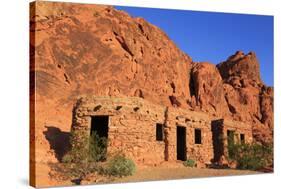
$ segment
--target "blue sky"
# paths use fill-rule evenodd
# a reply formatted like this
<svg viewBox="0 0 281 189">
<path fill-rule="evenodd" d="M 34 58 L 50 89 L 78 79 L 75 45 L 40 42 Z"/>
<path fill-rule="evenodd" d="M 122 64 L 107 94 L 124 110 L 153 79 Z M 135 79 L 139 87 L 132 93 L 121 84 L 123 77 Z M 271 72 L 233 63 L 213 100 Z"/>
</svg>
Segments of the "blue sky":
<svg viewBox="0 0 281 189">
<path fill-rule="evenodd" d="M 207 61 L 216 64 L 227 59 L 230 55 L 234 54 L 237 50 L 242 50 L 245 54 L 250 51 L 254 51 L 259 59 L 262 79 L 268 85 L 273 86 L 273 16 L 267 16 L 243 14 L 232 14 L 208 12 L 204 12 L 180 10 L 157 9 L 147 8 L 124 7 L 116 6 L 117 9 L 127 11 L 132 17 L 142 17 L 151 23 L 159 27 L 176 43 L 179 48 L 192 57 L 193 61 Z"/>
</svg>

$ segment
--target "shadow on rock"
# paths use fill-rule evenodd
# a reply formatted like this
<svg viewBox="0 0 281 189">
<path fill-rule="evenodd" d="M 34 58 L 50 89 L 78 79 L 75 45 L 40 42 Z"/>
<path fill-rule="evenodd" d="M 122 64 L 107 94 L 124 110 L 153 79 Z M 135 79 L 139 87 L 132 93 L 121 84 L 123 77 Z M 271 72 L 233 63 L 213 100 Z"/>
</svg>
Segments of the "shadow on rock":
<svg viewBox="0 0 281 189">
<path fill-rule="evenodd" d="M 52 150 L 54 150 L 56 158 L 61 162 L 63 157 L 68 150 L 69 152 L 70 146 L 70 132 L 64 132 L 59 129 L 59 128 L 52 126 L 46 126 L 47 130 L 43 132 L 43 133 L 48 141 Z"/>
</svg>

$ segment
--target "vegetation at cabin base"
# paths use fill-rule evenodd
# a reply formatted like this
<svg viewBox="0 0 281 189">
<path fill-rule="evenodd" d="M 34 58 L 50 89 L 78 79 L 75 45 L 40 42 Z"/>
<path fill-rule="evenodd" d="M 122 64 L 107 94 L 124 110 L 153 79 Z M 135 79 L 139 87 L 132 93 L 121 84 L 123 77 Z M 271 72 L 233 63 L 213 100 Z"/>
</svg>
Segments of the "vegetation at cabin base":
<svg viewBox="0 0 281 189">
<path fill-rule="evenodd" d="M 89 156 L 89 150 L 87 147 L 89 143 L 89 142 L 86 136 L 87 134 L 82 132 L 78 134 L 76 134 L 73 132 L 71 132 L 70 143 L 72 145 L 71 150 L 66 153 L 63 157 L 62 159 L 62 163 L 75 163 L 79 162 L 81 163 L 88 162 Z M 78 141 L 77 138 L 81 138 L 84 140 L 78 140 L 81 142 L 75 142 Z"/>
<path fill-rule="evenodd" d="M 232 144 L 228 145 L 228 156 L 229 160 L 233 160 L 237 162 L 237 168 L 241 169 L 258 170 L 259 170 L 268 166 L 272 166 L 273 164 L 273 145 L 271 144 L 261 144 L 255 143 L 251 144 L 245 143 L 240 143 L 236 144 L 232 143 Z"/>
<path fill-rule="evenodd" d="M 117 176 L 119 177 L 132 175 L 135 173 L 136 167 L 134 163 L 131 159 L 126 158 L 124 154 L 116 154 L 118 155 L 114 155 L 112 159 L 110 159 L 107 166 L 105 170 L 105 173 L 108 175 Z"/>
<path fill-rule="evenodd" d="M 106 160 L 107 148 L 107 141 L 108 141 L 106 137 L 99 137 L 97 133 L 95 132 L 94 131 L 91 135 L 90 140 L 89 150 L 90 154 L 89 157 L 89 161 L 99 162 L 100 161 L 104 161 Z"/>
<path fill-rule="evenodd" d="M 107 143 L 107 138 L 103 137 L 99 137 L 95 132 L 91 134 L 90 141 L 85 140 L 79 144 L 74 144 L 77 146 L 71 149 L 68 153 L 64 155 L 61 163 L 50 163 L 51 170 L 50 175 L 52 177 L 58 177 L 62 180 L 71 180 L 74 184 L 79 185 L 84 178 L 88 175 L 92 173 L 96 173 L 100 175 L 107 176 L 119 177 L 132 175 L 135 171 L 136 167 L 134 163 L 131 159 L 126 158 L 124 154 L 120 151 L 118 154 L 112 155 L 107 156 L 107 149 L 106 151 Z M 89 148 L 85 148 L 86 145 L 89 144 Z M 72 137 L 76 137 L 73 134 Z M 104 164 L 103 162 L 107 160 Z"/>
<path fill-rule="evenodd" d="M 183 165 L 186 167 L 195 167 L 196 165 L 196 161 L 192 159 L 187 159 L 184 163 L 183 161 Z"/>
</svg>

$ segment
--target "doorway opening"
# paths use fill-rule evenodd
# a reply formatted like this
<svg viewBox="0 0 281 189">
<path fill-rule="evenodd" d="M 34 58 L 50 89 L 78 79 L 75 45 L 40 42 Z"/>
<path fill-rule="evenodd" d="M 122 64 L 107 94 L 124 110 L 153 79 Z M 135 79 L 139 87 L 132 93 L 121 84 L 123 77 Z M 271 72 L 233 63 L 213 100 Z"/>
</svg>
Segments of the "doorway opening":
<svg viewBox="0 0 281 189">
<path fill-rule="evenodd" d="M 212 138 L 213 148 L 213 153 L 214 155 L 213 162 L 219 162 L 220 158 L 224 155 L 224 149 L 223 132 L 223 120 L 221 119 L 217 120 L 213 120 L 211 123 Z"/>
<path fill-rule="evenodd" d="M 186 128 L 181 126 L 177 126 L 177 133 L 176 131 L 177 135 L 177 160 L 180 160 L 185 161 L 186 159 Z"/>
<path fill-rule="evenodd" d="M 235 132 L 231 130 L 227 130 L 227 140 L 228 152 L 228 156 L 229 158 L 233 158 L 235 155 L 235 151 L 233 150 L 233 146 L 235 142 L 234 140 Z"/>
<path fill-rule="evenodd" d="M 227 130 L 227 138 L 228 146 L 234 145 L 234 134 L 235 136 L 234 131 L 231 130 Z"/>
<path fill-rule="evenodd" d="M 91 122 L 90 141 L 90 146 L 89 150 L 90 152 L 90 156 L 91 160 L 96 161 L 105 161 L 106 159 L 107 151 L 108 131 L 109 116 L 92 116 L 91 118 Z"/>
</svg>

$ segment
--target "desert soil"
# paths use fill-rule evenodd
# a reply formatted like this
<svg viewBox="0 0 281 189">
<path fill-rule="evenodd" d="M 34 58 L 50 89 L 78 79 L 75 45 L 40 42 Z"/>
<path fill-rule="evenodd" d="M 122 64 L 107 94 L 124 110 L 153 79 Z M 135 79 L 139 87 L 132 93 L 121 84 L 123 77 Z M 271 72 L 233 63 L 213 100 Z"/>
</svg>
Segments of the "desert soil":
<svg viewBox="0 0 281 189">
<path fill-rule="evenodd" d="M 240 175 L 259 174 L 260 172 L 245 170 L 223 169 L 207 169 L 183 167 L 174 168 L 156 167 L 152 167 L 154 168 L 149 168 L 141 169 L 137 170 L 135 174 L 134 175 L 118 179 L 117 178 L 114 182 L 118 183 L 119 182 L 130 182 L 160 180 L 182 179 L 189 178 L 207 177 L 216 176 L 227 176 Z"/>
<path fill-rule="evenodd" d="M 135 182 L 147 181 L 162 180 L 166 180 L 181 179 L 207 177 L 226 176 L 243 175 L 258 174 L 262 174 L 262 172 L 253 171 L 247 170 L 225 169 L 216 169 L 200 168 L 196 168 L 184 167 L 182 164 L 177 163 L 173 164 L 164 164 L 157 167 L 138 167 L 134 175 L 120 178 L 106 178 L 98 176 L 93 175 L 88 177 L 87 179 L 82 181 L 82 185 L 95 184 L 112 183 Z M 56 179 L 50 179 L 49 175 L 44 172 L 49 172 L 49 166 L 42 164 L 39 165 L 40 171 L 37 172 L 37 179 L 39 187 L 44 187 L 52 185 L 55 186 L 61 185 L 60 186 L 74 185 L 71 181 L 60 181 Z"/>
</svg>

